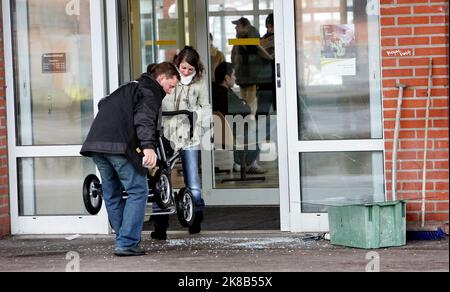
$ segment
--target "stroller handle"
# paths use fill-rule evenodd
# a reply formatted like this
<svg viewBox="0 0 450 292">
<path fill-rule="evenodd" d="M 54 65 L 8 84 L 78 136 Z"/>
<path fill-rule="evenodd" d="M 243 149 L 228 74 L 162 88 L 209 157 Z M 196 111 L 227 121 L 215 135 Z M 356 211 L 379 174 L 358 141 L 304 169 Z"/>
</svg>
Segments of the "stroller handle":
<svg viewBox="0 0 450 292">
<path fill-rule="evenodd" d="M 193 112 L 186 110 L 182 110 L 180 111 L 174 111 L 164 112 L 162 113 L 163 117 L 172 117 L 182 115 L 184 115 L 188 117 L 190 125 L 190 139 L 192 140 L 194 133 L 194 118 L 195 112 Z"/>
</svg>

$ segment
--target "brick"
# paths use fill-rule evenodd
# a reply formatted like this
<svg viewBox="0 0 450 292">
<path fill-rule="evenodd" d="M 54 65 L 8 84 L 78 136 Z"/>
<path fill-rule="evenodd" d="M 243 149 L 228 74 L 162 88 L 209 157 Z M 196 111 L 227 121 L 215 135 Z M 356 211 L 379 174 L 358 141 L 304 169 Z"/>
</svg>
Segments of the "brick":
<svg viewBox="0 0 450 292">
<path fill-rule="evenodd" d="M 382 28 L 381 31 L 381 35 L 384 36 L 390 36 L 407 35 L 412 35 L 413 33 L 413 29 L 410 27 L 397 27 L 395 28 Z"/>
<path fill-rule="evenodd" d="M 384 59 L 382 62 L 383 69 L 384 68 L 389 67 L 393 67 L 397 66 L 397 60 L 393 59 L 387 60 L 389 59 Z"/>
<path fill-rule="evenodd" d="M 399 17 L 398 20 L 398 25 L 402 25 L 419 24 L 429 24 L 430 22 L 430 17 L 428 16 L 422 16 L 418 17 L 417 16 L 413 17 Z"/>
<path fill-rule="evenodd" d="M 406 162 L 400 162 L 400 170 L 422 170 L 423 168 L 423 162 L 421 161 L 408 161 Z M 434 162 L 427 162 L 427 167 L 428 169 L 432 169 L 434 168 L 433 163 Z M 431 183 L 430 185 L 432 185 Z"/>
<path fill-rule="evenodd" d="M 445 222 L 448 222 L 449 220 L 449 215 L 448 211 L 446 212 L 439 212 L 426 214 L 425 219 L 427 221 Z"/>
<path fill-rule="evenodd" d="M 411 4 L 424 3 L 428 3 L 428 0 L 397 0 L 397 4 Z"/>
<path fill-rule="evenodd" d="M 407 212 L 407 221 L 410 222 L 415 222 L 419 221 L 419 214 L 417 213 L 413 213 L 409 212 L 408 214 Z"/>
<path fill-rule="evenodd" d="M 392 46 L 392 47 L 397 45 L 397 39 L 395 38 L 383 38 L 381 42 L 381 43 L 383 47 L 387 47 Z"/>
<path fill-rule="evenodd" d="M 432 36 L 431 39 L 431 44 L 436 45 L 448 44 L 449 42 L 449 37 L 447 36 Z"/>
<path fill-rule="evenodd" d="M 420 202 L 408 202 L 406 206 L 407 208 L 407 212 L 421 212 L 422 208 L 422 203 Z M 427 212 L 432 212 L 436 211 L 436 207 L 435 203 L 425 203 L 425 208 Z"/>
<path fill-rule="evenodd" d="M 413 74 L 413 69 L 391 69 L 387 70 L 383 70 L 383 76 L 386 77 L 399 77 L 412 76 Z"/>
<path fill-rule="evenodd" d="M 419 173 L 416 171 L 398 171 L 397 175 L 397 179 L 400 180 L 415 180 L 419 179 Z"/>
<path fill-rule="evenodd" d="M 414 30 L 414 34 L 417 35 L 429 35 L 440 34 L 444 34 L 448 33 L 448 27 L 446 26 L 431 26 L 429 27 L 415 27 Z"/>
<path fill-rule="evenodd" d="M 429 45 L 430 43 L 430 38 L 428 37 L 410 37 L 406 38 L 399 38 L 398 41 L 399 46 L 403 46 L 420 45 Z"/>
<path fill-rule="evenodd" d="M 381 8 L 381 15 L 396 15 L 407 14 L 411 14 L 411 7 L 384 7 L 386 8 Z"/>
<path fill-rule="evenodd" d="M 434 47 L 432 48 L 416 48 L 415 51 L 415 55 L 418 56 L 422 56 L 439 55 L 447 55 L 448 53 L 448 48 L 444 47 L 440 47 L 436 48 Z"/>
<path fill-rule="evenodd" d="M 440 15 L 436 16 L 431 16 L 431 23 L 433 24 L 448 23 L 449 21 L 449 19 L 447 15 Z"/>
<path fill-rule="evenodd" d="M 442 5 L 434 5 L 432 6 L 414 6 L 413 9 L 413 14 L 431 14 L 436 13 L 443 14 L 447 13 L 448 9 L 448 6 Z"/>
<path fill-rule="evenodd" d="M 395 25 L 396 23 L 395 18 L 393 17 L 382 17 L 381 20 L 381 25 L 384 26 Z"/>
<path fill-rule="evenodd" d="M 428 78 L 411 78 L 407 79 L 400 79 L 400 83 L 404 84 L 409 87 L 426 86 L 428 86 Z"/>
<path fill-rule="evenodd" d="M 449 81 L 448 77 L 446 78 L 433 78 L 433 86 L 447 86 L 449 85 Z"/>
<path fill-rule="evenodd" d="M 429 200 L 433 200 L 440 201 L 449 200 L 449 194 L 447 189 L 447 192 L 435 192 L 437 191 L 431 192 L 427 192 L 426 195 L 426 199 Z"/>
<path fill-rule="evenodd" d="M 408 191 L 422 191 L 422 182 L 418 183 L 419 182 L 409 182 L 405 183 L 401 183 L 401 190 Z M 433 191 L 435 187 L 434 188 L 434 183 L 430 182 L 427 182 L 426 186 L 426 190 L 429 191 Z M 414 194 L 417 198 L 417 193 L 415 193 Z"/>
<path fill-rule="evenodd" d="M 436 184 L 435 189 L 439 191 L 449 191 L 449 183 L 447 182 L 436 182 Z"/>
<path fill-rule="evenodd" d="M 440 203 L 436 203 L 436 211 L 448 211 L 449 209 L 449 202 L 444 202 Z"/>
<path fill-rule="evenodd" d="M 446 120 L 436 120 L 432 121 L 432 127 L 435 128 L 449 128 L 449 121 L 448 119 Z"/>
</svg>

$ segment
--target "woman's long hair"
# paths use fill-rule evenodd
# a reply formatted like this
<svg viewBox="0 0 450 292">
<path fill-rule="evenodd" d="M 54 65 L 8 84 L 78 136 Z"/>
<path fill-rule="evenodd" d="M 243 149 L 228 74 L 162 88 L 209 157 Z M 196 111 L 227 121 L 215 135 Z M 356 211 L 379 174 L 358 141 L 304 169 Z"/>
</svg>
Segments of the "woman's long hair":
<svg viewBox="0 0 450 292">
<path fill-rule="evenodd" d="M 197 74 L 195 78 L 195 81 L 202 79 L 205 71 L 205 68 L 201 61 L 199 53 L 192 47 L 190 46 L 186 46 L 174 59 L 174 65 L 178 68 L 179 68 L 182 62 L 186 62 L 195 68 Z"/>
</svg>

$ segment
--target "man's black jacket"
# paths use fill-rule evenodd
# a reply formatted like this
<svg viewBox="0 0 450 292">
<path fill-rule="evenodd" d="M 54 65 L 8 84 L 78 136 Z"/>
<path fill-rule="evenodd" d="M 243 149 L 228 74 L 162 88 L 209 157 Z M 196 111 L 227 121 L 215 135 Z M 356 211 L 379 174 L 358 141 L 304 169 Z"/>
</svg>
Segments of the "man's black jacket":
<svg viewBox="0 0 450 292">
<path fill-rule="evenodd" d="M 162 101 L 166 94 L 160 84 L 147 74 L 143 74 L 138 81 L 129 83 L 121 87 L 110 95 L 99 102 L 99 112 L 91 128 L 88 136 L 81 150 L 81 155 L 90 157 L 94 153 L 114 154 L 125 155 L 128 159 L 142 175 L 146 174 L 148 170 L 142 166 L 143 149 L 155 149 Z"/>
</svg>

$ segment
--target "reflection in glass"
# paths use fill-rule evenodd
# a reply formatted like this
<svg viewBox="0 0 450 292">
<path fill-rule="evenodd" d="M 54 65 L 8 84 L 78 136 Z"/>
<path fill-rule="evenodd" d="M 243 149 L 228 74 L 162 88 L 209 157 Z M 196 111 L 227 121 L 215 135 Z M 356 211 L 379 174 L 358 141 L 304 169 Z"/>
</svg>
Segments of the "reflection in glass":
<svg viewBox="0 0 450 292">
<path fill-rule="evenodd" d="M 208 1 L 210 32 L 213 38 L 212 50 L 222 52 L 227 62 L 235 65 L 236 84 L 233 88 L 224 87 L 219 84 L 212 84 L 212 100 L 214 111 L 219 112 L 222 117 L 217 119 L 224 122 L 226 116 L 233 118 L 234 114 L 246 112 L 246 116 L 238 116 L 242 119 L 250 117 L 254 126 L 248 125 L 249 131 L 258 136 L 258 144 L 247 147 L 251 149 L 242 156 L 243 152 L 219 149 L 213 152 L 215 170 L 214 175 L 214 185 L 216 189 L 230 189 L 279 188 L 277 147 L 276 118 L 277 113 L 276 106 L 275 67 L 273 56 L 274 40 L 272 35 L 267 35 L 266 20 L 269 14 L 273 12 L 273 0 L 242 0 L 240 1 Z M 240 170 L 244 168 L 248 168 L 248 178 L 261 177 L 261 174 L 254 174 L 257 165 L 267 172 L 262 175 L 266 178 L 265 182 L 247 180 Z M 237 25 L 232 23 L 242 17 L 248 18 L 251 27 L 247 34 L 242 31 L 238 34 Z M 230 45 L 230 40 L 240 39 L 242 41 L 261 38 L 259 47 L 255 45 Z M 230 106 L 230 100 L 239 100 L 244 99 L 250 108 L 250 116 L 247 109 Z M 229 127 L 233 128 L 235 124 L 230 123 L 214 129 L 214 137 L 224 137 L 224 128 Z M 227 93 L 230 88 L 235 98 L 231 99 Z M 231 140 L 236 140 L 231 129 Z M 229 108 L 233 108 L 238 112 L 232 112 Z M 227 104 L 228 108 L 223 108 L 223 104 Z M 270 53 L 262 53 L 267 49 Z M 215 64 L 213 58 L 210 64 Z M 225 103 L 223 99 L 228 99 Z M 247 167 L 242 167 L 245 163 Z M 211 72 L 213 76 L 215 72 Z"/>
<path fill-rule="evenodd" d="M 367 15 L 366 10 L 367 0 L 356 1 L 306 0 L 296 0 L 297 54 L 298 74 L 299 140 L 306 140 L 382 139 L 382 112 L 380 88 L 372 81 L 374 61 L 377 57 L 379 40 L 375 34 L 369 30 L 369 26 L 377 23 L 378 19 Z"/>
<path fill-rule="evenodd" d="M 96 172 L 95 165 L 91 159 L 81 158 L 24 158 L 18 160 L 19 186 L 19 216 L 54 216 L 77 215 L 87 215 L 84 205 L 81 190 L 83 184 L 84 178 L 91 174 Z"/>
<path fill-rule="evenodd" d="M 249 11 L 254 10 L 254 6 L 253 5 L 254 1 L 240 0 L 209 0 L 208 3 L 210 12 L 229 11 Z M 268 2 L 269 1 L 265 0 L 264 2 Z"/>
<path fill-rule="evenodd" d="M 300 155 L 302 210 L 303 213 L 322 213 L 326 212 L 328 206 L 335 206 L 366 203 L 380 202 L 384 202 L 384 175 L 383 156 L 382 152 L 347 152 L 343 153 L 308 153 Z"/>
<path fill-rule="evenodd" d="M 73 5 L 68 5 L 67 1 L 51 0 L 46 1 L 32 0 L 16 0 L 15 5 L 13 28 L 15 34 L 14 39 L 16 90 L 17 134 L 19 146 L 62 145 L 81 145 L 86 136 L 93 118 L 92 75 L 90 19 L 90 6 L 88 0 L 75 1 Z"/>
<path fill-rule="evenodd" d="M 133 9 L 140 11 L 139 18 L 134 19 L 134 23 L 140 22 L 140 36 L 135 46 L 133 53 L 135 58 L 142 55 L 136 75 L 146 71 L 148 65 L 154 63 L 160 63 L 166 61 L 172 61 L 177 53 L 186 45 L 193 45 L 195 42 L 195 33 L 190 32 L 191 26 L 191 21 L 189 12 L 193 9 L 194 1 L 188 1 L 172 0 L 168 1 L 158 0 L 139 0 L 139 6 L 133 6 Z M 133 24 L 130 30 L 135 31 L 136 29 Z M 179 16 L 184 10 L 184 18 Z M 140 52 L 136 50 L 140 48 Z"/>
</svg>

